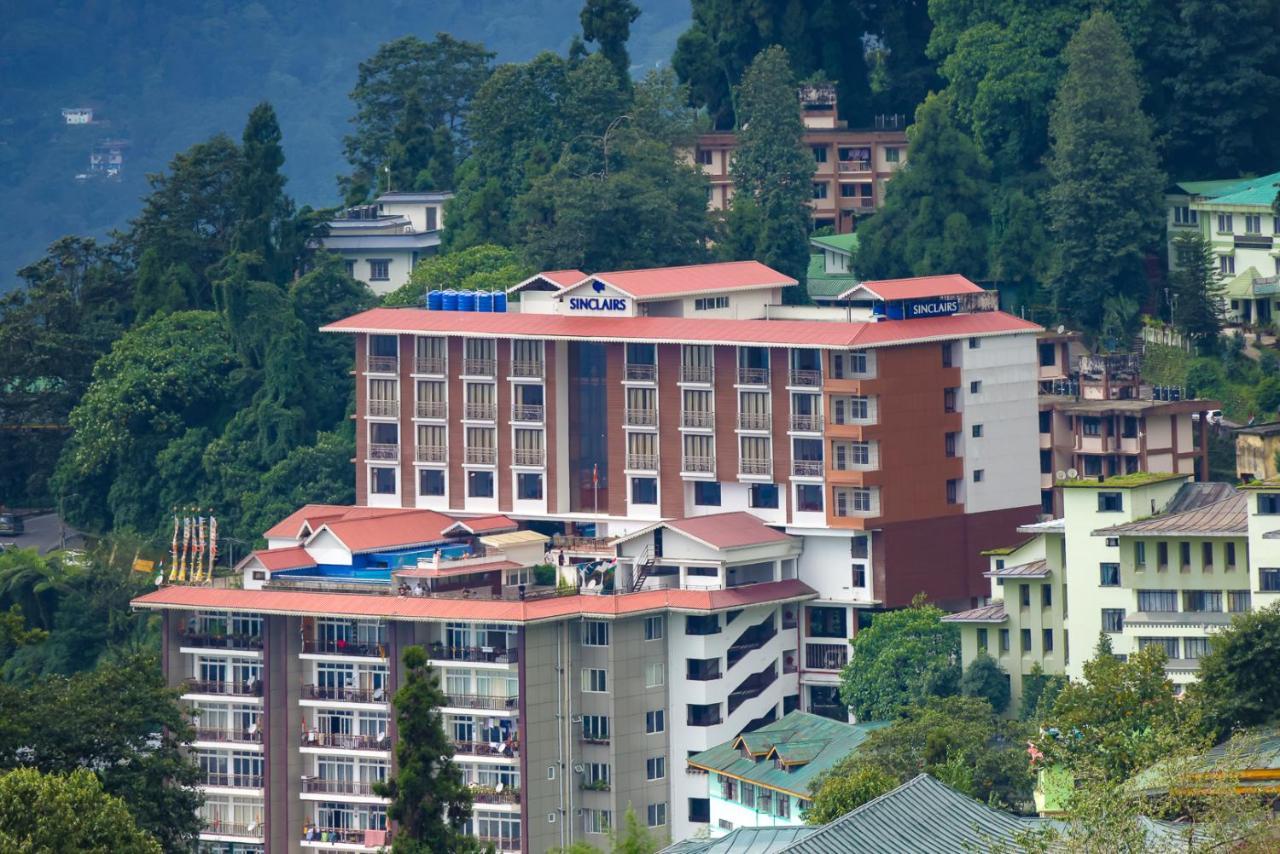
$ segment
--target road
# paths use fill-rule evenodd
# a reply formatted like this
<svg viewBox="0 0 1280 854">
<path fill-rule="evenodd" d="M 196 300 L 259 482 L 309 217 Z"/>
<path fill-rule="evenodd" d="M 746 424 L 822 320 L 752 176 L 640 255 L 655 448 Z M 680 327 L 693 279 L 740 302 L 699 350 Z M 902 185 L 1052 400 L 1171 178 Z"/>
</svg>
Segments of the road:
<svg viewBox="0 0 1280 854">
<path fill-rule="evenodd" d="M 15 537 L 0 534 L 0 540 L 11 541 L 21 548 L 37 548 L 40 554 L 44 554 L 61 546 L 62 529 L 57 513 L 49 513 L 41 515 L 26 517 L 24 521 L 25 525 L 25 533 Z M 68 527 L 66 533 L 68 547 L 79 547 L 83 545 L 83 539 L 78 532 Z"/>
</svg>

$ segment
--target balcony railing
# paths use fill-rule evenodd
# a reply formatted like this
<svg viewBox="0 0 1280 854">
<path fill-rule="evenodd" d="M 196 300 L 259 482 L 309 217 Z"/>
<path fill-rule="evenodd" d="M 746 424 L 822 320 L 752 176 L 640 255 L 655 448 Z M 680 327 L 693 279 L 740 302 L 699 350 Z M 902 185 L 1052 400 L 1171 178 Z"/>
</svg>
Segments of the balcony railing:
<svg viewBox="0 0 1280 854">
<path fill-rule="evenodd" d="M 728 649 L 726 658 L 729 667 L 731 668 L 750 652 L 762 647 L 776 636 L 777 630 L 772 620 L 751 627 Z"/>
<path fill-rule="evenodd" d="M 842 670 L 848 662 L 849 645 L 845 643 L 840 644 L 807 644 L 805 651 L 805 665 L 807 669 L 824 670 Z"/>
<path fill-rule="evenodd" d="M 474 837 L 484 846 L 489 846 L 498 851 L 517 850 L 521 847 L 521 840 L 517 837 L 507 837 L 478 834 Z"/>
<path fill-rule="evenodd" d="M 655 426 L 657 422 L 656 410 L 650 409 L 626 408 L 624 417 L 625 419 L 624 423 L 628 426 L 635 426 L 646 427 Z"/>
<path fill-rule="evenodd" d="M 496 360 L 491 358 L 479 358 L 469 357 L 463 359 L 462 373 L 467 376 L 486 377 L 492 377 L 496 375 Z"/>
<path fill-rule="evenodd" d="M 702 727 L 717 725 L 722 722 L 722 716 L 721 711 L 718 706 L 714 710 L 708 711 L 700 711 L 696 712 L 692 709 L 688 710 L 687 722 L 689 726 Z"/>
<path fill-rule="evenodd" d="M 202 831 L 204 833 L 222 836 L 230 836 L 239 837 L 251 840 L 262 840 L 264 836 L 264 826 L 261 820 L 246 824 L 242 824 L 219 820 L 207 821 Z"/>
<path fill-rule="evenodd" d="M 418 401 L 416 407 L 416 417 L 420 418 L 439 419 L 443 419 L 447 417 L 448 402 L 441 400 L 439 401 Z"/>
<path fill-rule="evenodd" d="M 398 368 L 398 359 L 394 356 L 371 356 L 368 357 L 367 368 L 367 372 L 384 373 L 396 373 Z"/>
<path fill-rule="evenodd" d="M 728 696 L 728 708 L 730 715 L 743 703 L 760 695 L 764 690 L 775 682 L 777 678 L 777 673 L 772 664 L 769 669 L 762 674 L 753 675 L 737 689 Z"/>
<path fill-rule="evenodd" d="M 519 804 L 521 800 L 520 790 L 516 788 L 504 788 L 501 792 L 491 789 L 471 789 L 472 801 L 480 804 Z"/>
<path fill-rule="evenodd" d="M 380 400 L 369 400 L 367 405 L 368 409 L 368 415 L 371 417 L 398 417 L 399 413 L 399 400 Z"/>
<path fill-rule="evenodd" d="M 752 476 L 766 476 L 771 475 L 772 471 L 772 460 L 744 459 L 740 461 L 739 472 L 741 475 Z"/>
<path fill-rule="evenodd" d="M 212 727 L 205 727 L 195 726 L 195 740 L 205 742 L 260 744 L 262 740 L 262 732 L 258 729 L 251 730 L 238 728 Z"/>
<path fill-rule="evenodd" d="M 211 772 L 204 772 L 202 785 L 208 787 L 216 786 L 221 787 L 260 789 L 263 785 L 263 777 L 259 774 L 246 774 Z"/>
<path fill-rule="evenodd" d="M 379 643 L 350 641 L 343 639 L 304 639 L 302 643 L 302 652 L 307 653 L 386 658 L 387 654 L 385 644 Z"/>
<path fill-rule="evenodd" d="M 514 647 L 507 648 L 483 646 L 448 646 L 438 642 L 430 644 L 429 657 L 433 660 L 463 662 L 505 663 L 514 663 L 518 661 L 518 648 Z"/>
<path fill-rule="evenodd" d="M 491 421 L 496 420 L 497 408 L 496 404 L 488 403 L 466 403 L 464 409 L 464 419 L 471 420 L 480 420 Z"/>
<path fill-rule="evenodd" d="M 315 777 L 303 777 L 301 781 L 302 792 L 306 793 L 329 794 L 342 794 L 362 796 L 375 796 L 374 781 L 362 781 L 323 778 Z"/>
<path fill-rule="evenodd" d="M 373 703 L 386 703 L 387 695 L 385 688 L 370 688 L 347 686 L 335 686 L 308 684 L 303 686 L 302 695 L 304 699 L 321 700 L 330 700 L 344 702 Z"/>
<path fill-rule="evenodd" d="M 682 462 L 682 471 L 692 473 L 713 473 L 715 469 L 715 461 L 713 457 L 707 456 L 696 456 L 684 455 Z"/>
<path fill-rule="evenodd" d="M 1234 246 L 1241 248 L 1270 249 L 1273 244 L 1273 236 L 1256 233 L 1251 234 L 1243 234 L 1235 235 L 1233 240 Z"/>
<path fill-rule="evenodd" d="M 541 423 L 544 418 L 544 406 L 540 405 L 522 404 L 514 404 L 512 407 L 512 421 L 534 423 Z"/>
<path fill-rule="evenodd" d="M 386 736 L 379 738 L 375 736 L 360 734 L 323 732 L 319 731 L 305 731 L 300 734 L 300 745 L 304 747 L 319 747 L 346 750 L 389 750 L 391 746 L 391 739 Z"/>
<path fill-rule="evenodd" d="M 816 387 L 821 385 L 821 372 L 818 370 L 802 369 L 792 369 L 790 372 L 789 385 L 800 387 Z"/>
<path fill-rule="evenodd" d="M 262 682 L 258 679 L 253 679 L 236 682 L 192 679 L 185 682 L 185 689 L 187 693 L 201 694 L 262 697 Z"/>
<path fill-rule="evenodd" d="M 626 456 L 626 466 L 628 470 L 651 471 L 656 471 L 658 467 L 658 457 L 656 454 L 640 453 L 628 453 Z"/>
<path fill-rule="evenodd" d="M 656 365 L 652 364 L 630 363 L 625 366 L 625 379 L 630 381 L 649 382 L 655 381 L 656 377 Z"/>
<path fill-rule="evenodd" d="M 715 417 L 714 412 L 685 410 L 682 414 L 682 426 L 689 428 L 709 428 L 714 427 L 714 421 Z"/>
<path fill-rule="evenodd" d="M 871 160 L 841 160 L 837 162 L 837 171 L 842 174 L 859 173 L 867 173 L 871 171 Z"/>
<path fill-rule="evenodd" d="M 766 430 L 770 429 L 772 417 L 770 413 L 740 413 L 738 417 L 738 428 L 744 430 Z"/>
<path fill-rule="evenodd" d="M 421 356 L 417 356 L 415 362 L 415 372 L 419 374 L 438 375 L 443 375 L 446 371 L 446 361 L 444 357 Z"/>
<path fill-rule="evenodd" d="M 519 749 L 515 744 L 507 742 L 481 742 L 452 740 L 455 754 L 469 756 L 497 756 L 510 758 L 519 757 Z"/>
<path fill-rule="evenodd" d="M 709 384 L 713 381 L 714 369 L 710 366 L 688 365 L 682 365 L 680 376 L 682 382 L 689 383 Z"/>
<path fill-rule="evenodd" d="M 822 429 L 822 416 L 811 414 L 793 414 L 790 420 L 791 426 L 791 430 L 799 432 L 820 432 Z"/>
<path fill-rule="evenodd" d="M 543 376 L 544 372 L 544 363 L 540 360 L 513 360 L 511 366 L 511 376 L 515 377 L 530 378 L 539 378 Z"/>
<path fill-rule="evenodd" d="M 384 830 L 343 828 L 323 828 L 314 826 L 308 828 L 304 833 L 301 841 L 308 842 L 335 843 L 350 845 L 364 846 L 373 850 L 388 850 L 391 838 L 388 832 Z"/>
<path fill-rule="evenodd" d="M 695 670 L 690 670 L 687 674 L 687 678 L 692 681 L 713 681 L 721 678 L 722 674 L 718 660 L 716 660 L 712 666 Z"/>
<path fill-rule="evenodd" d="M 180 642 L 182 646 L 210 649 L 253 650 L 261 650 L 263 646 L 262 635 L 252 634 L 247 635 L 203 632 L 183 632 L 180 637 Z"/>
<path fill-rule="evenodd" d="M 368 458 L 374 460 L 395 460 L 399 458 L 399 444 L 371 443 L 368 447 Z"/>
<path fill-rule="evenodd" d="M 465 463 L 475 465 L 496 465 L 496 449 L 490 448 L 467 448 L 465 452 Z"/>
<path fill-rule="evenodd" d="M 820 477 L 823 473 L 823 462 L 820 460 L 793 460 L 792 465 L 792 475 L 806 477 Z"/>
<path fill-rule="evenodd" d="M 540 467 L 544 465 L 545 455 L 543 449 L 514 449 L 513 454 L 513 464 L 517 466 L 533 466 Z"/>
<path fill-rule="evenodd" d="M 744 385 L 767 385 L 769 381 L 769 368 L 740 367 L 738 371 L 738 383 Z"/>
<path fill-rule="evenodd" d="M 515 709 L 518 704 L 518 698 L 505 696 L 470 694 L 451 694 L 446 697 L 446 706 L 453 708 L 498 710 Z"/>
<path fill-rule="evenodd" d="M 425 446 L 421 445 L 416 448 L 416 455 L 415 457 L 418 462 L 433 463 L 443 463 L 447 461 L 447 448 L 444 446 Z"/>
</svg>

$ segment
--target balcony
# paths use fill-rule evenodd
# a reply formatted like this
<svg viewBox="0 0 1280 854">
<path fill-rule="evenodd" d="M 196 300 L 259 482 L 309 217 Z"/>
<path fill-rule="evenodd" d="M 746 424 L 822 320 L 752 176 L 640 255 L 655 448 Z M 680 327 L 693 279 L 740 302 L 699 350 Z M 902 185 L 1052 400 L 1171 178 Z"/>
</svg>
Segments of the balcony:
<svg viewBox="0 0 1280 854">
<path fill-rule="evenodd" d="M 771 616 L 761 623 L 747 629 L 729 649 L 726 658 L 730 669 L 739 661 L 749 653 L 762 647 L 776 636 L 777 630 Z"/>
<path fill-rule="evenodd" d="M 180 634 L 180 644 L 183 646 L 206 649 L 220 649 L 254 651 L 263 649 L 263 640 L 261 635 L 253 634 L 246 635 L 209 632 L 188 632 Z"/>
<path fill-rule="evenodd" d="M 837 162 L 837 172 L 840 174 L 865 174 L 871 172 L 871 160 L 841 160 Z"/>
<path fill-rule="evenodd" d="M 374 460 L 393 461 L 399 459 L 399 444 L 392 444 L 372 443 L 368 446 L 367 454 L 368 459 Z"/>
<path fill-rule="evenodd" d="M 849 643 L 830 644 L 812 643 L 805 646 L 805 665 L 807 669 L 836 671 L 844 669 L 848 661 Z"/>
<path fill-rule="evenodd" d="M 701 706 L 690 705 L 687 710 L 687 725 L 697 727 L 704 727 L 718 725 L 723 720 L 719 703 L 709 708 Z"/>
<path fill-rule="evenodd" d="M 471 465 L 481 465 L 492 466 L 496 464 L 496 449 L 490 448 L 467 448 L 465 451 L 465 463 Z"/>
<path fill-rule="evenodd" d="M 625 371 L 624 376 L 627 381 L 640 382 L 654 382 L 656 379 L 656 365 L 652 364 L 634 363 L 630 363 L 625 366 Z"/>
<path fill-rule="evenodd" d="M 513 404 L 512 411 L 511 420 L 516 422 L 537 423 L 543 422 L 544 416 L 544 406 L 540 405 L 520 404 Z"/>
<path fill-rule="evenodd" d="M 221 787 L 255 789 L 261 789 L 263 785 L 263 778 L 261 774 L 246 774 L 211 772 L 204 772 L 200 786 L 209 787 Z"/>
<path fill-rule="evenodd" d="M 739 466 L 739 474 L 743 476 L 771 476 L 772 472 L 772 460 L 746 459 L 741 459 Z"/>
<path fill-rule="evenodd" d="M 447 448 L 444 446 L 433 446 L 435 445 L 423 446 L 421 445 L 416 448 L 415 458 L 417 462 L 428 463 L 443 463 L 447 462 Z"/>
<path fill-rule="evenodd" d="M 682 471 L 688 473 L 714 473 L 715 469 L 715 462 L 714 457 L 708 456 L 696 456 L 684 455 L 682 462 Z"/>
<path fill-rule="evenodd" d="M 741 367 L 738 370 L 738 383 L 741 385 L 768 385 L 769 381 L 769 368 Z"/>
<path fill-rule="evenodd" d="M 511 366 L 511 376 L 522 378 L 541 378 L 544 374 L 544 363 L 539 360 L 513 360 Z"/>
<path fill-rule="evenodd" d="M 486 756 L 512 758 L 519 757 L 518 747 L 512 742 L 481 742 L 452 740 L 455 755 L 470 756 Z"/>
<path fill-rule="evenodd" d="M 311 731 L 305 731 L 300 734 L 300 747 L 317 747 L 346 750 L 374 750 L 387 751 L 391 749 L 391 739 L 385 736 L 381 738 L 375 736 L 360 734 Z"/>
<path fill-rule="evenodd" d="M 308 829 L 302 839 L 303 843 L 334 843 L 355 846 L 361 846 L 374 850 L 389 850 L 390 838 L 387 830 L 342 828 L 322 828 L 313 826 Z"/>
<path fill-rule="evenodd" d="M 214 727 L 201 727 L 197 725 L 195 729 L 195 741 L 223 743 L 262 744 L 262 732 L 256 728 L 252 730 L 236 728 Z"/>
<path fill-rule="evenodd" d="M 651 427 L 656 426 L 657 422 L 656 410 L 652 409 L 648 409 L 626 408 L 624 415 L 624 423 L 626 426 L 641 427 Z"/>
<path fill-rule="evenodd" d="M 738 429 L 743 430 L 754 430 L 758 431 L 769 430 L 771 426 L 772 417 L 770 413 L 740 413 L 738 417 Z"/>
<path fill-rule="evenodd" d="M 808 414 L 792 414 L 790 418 L 790 430 L 797 432 L 821 432 L 822 428 L 822 418 L 820 415 Z"/>
<path fill-rule="evenodd" d="M 514 647 L 508 648 L 500 648 L 485 646 L 448 646 L 437 642 L 430 645 L 429 655 L 430 659 L 438 661 L 494 663 L 514 663 L 518 661 L 518 649 Z"/>
<path fill-rule="evenodd" d="M 205 825 L 201 833 L 210 835 L 239 837 L 249 840 L 261 841 L 264 837 L 264 827 L 262 821 L 257 821 L 247 824 L 242 824 L 219 820 L 211 820 Z"/>
<path fill-rule="evenodd" d="M 544 466 L 545 454 L 543 449 L 515 449 L 513 452 L 513 464 L 517 466 L 540 467 Z"/>
<path fill-rule="evenodd" d="M 821 385 L 822 377 L 820 370 L 798 369 L 791 369 L 789 377 L 789 385 L 795 387 L 817 387 Z"/>
<path fill-rule="evenodd" d="M 262 697 L 262 682 L 258 679 L 251 679 L 237 682 L 191 679 L 184 682 L 184 689 L 186 693 L 216 695 L 256 697 Z"/>
<path fill-rule="evenodd" d="M 448 407 L 447 401 L 417 401 L 415 413 L 417 418 L 434 419 L 446 419 Z"/>
<path fill-rule="evenodd" d="M 464 420 L 496 421 L 497 408 L 496 404 L 490 403 L 467 403 L 464 407 Z"/>
<path fill-rule="evenodd" d="M 370 400 L 367 404 L 367 413 L 369 417 L 398 417 L 399 413 L 399 400 Z"/>
<path fill-rule="evenodd" d="M 492 358 L 479 358 L 469 357 L 463 359 L 462 372 L 464 376 L 481 377 L 494 377 L 496 374 L 496 360 Z"/>
<path fill-rule="evenodd" d="M 372 373 L 396 373 L 398 369 L 398 359 L 394 356 L 374 356 L 372 355 L 368 357 L 367 366 L 367 372 Z"/>
<path fill-rule="evenodd" d="M 341 794 L 361 796 L 377 796 L 374 790 L 375 782 L 364 780 L 358 781 L 354 780 L 330 779 L 315 777 L 303 777 L 301 781 L 301 789 L 302 793 L 325 794 Z"/>
<path fill-rule="evenodd" d="M 521 842 L 518 837 L 505 837 L 479 834 L 473 836 L 483 846 L 498 851 L 505 851 L 520 850 Z"/>
<path fill-rule="evenodd" d="M 1242 234 L 1234 235 L 1233 243 L 1236 248 L 1261 249 L 1268 250 L 1272 248 L 1273 242 L 1273 236 L 1257 233 L 1251 234 Z"/>
<path fill-rule="evenodd" d="M 626 456 L 626 467 L 628 470 L 641 471 L 657 471 L 658 467 L 658 458 L 657 454 L 644 453 L 628 453 Z"/>
<path fill-rule="evenodd" d="M 494 695 L 466 694 L 451 694 L 446 697 L 445 705 L 451 708 L 497 710 L 514 710 L 518 705 L 518 698 L 514 697 Z"/>
<path fill-rule="evenodd" d="M 792 465 L 792 476 L 801 477 L 821 477 L 823 473 L 823 462 L 820 460 L 793 460 Z"/>
<path fill-rule="evenodd" d="M 501 791 L 488 788 L 472 788 L 471 793 L 473 802 L 477 804 L 519 804 L 521 800 L 521 794 L 519 788 L 505 788 Z"/>
<path fill-rule="evenodd" d="M 719 658 L 705 661 L 699 660 L 689 660 L 687 667 L 687 679 L 694 681 L 711 681 L 720 679 L 722 675 Z"/>
<path fill-rule="evenodd" d="M 682 426 L 686 428 L 714 428 L 714 412 L 704 411 L 693 411 L 687 410 L 682 413 Z"/>
<path fill-rule="evenodd" d="M 728 697 L 728 710 L 730 715 L 745 702 L 758 696 L 778 679 L 776 665 L 772 664 L 764 671 L 753 675 L 747 679 L 735 690 Z"/>
<path fill-rule="evenodd" d="M 302 643 L 302 652 L 312 654 L 324 654 L 365 657 L 386 658 L 387 654 L 385 646 L 381 643 L 356 642 L 343 639 L 304 639 Z"/>
<path fill-rule="evenodd" d="M 708 384 L 712 383 L 714 375 L 714 369 L 710 366 L 686 365 L 681 365 L 680 381 L 685 383 Z"/>
<path fill-rule="evenodd" d="M 302 698 L 313 700 L 329 700 L 341 702 L 366 703 L 385 703 L 387 699 L 386 690 L 382 688 L 370 688 L 347 686 L 338 686 L 307 684 L 302 688 Z"/>
<path fill-rule="evenodd" d="M 415 373 L 430 375 L 444 375 L 446 372 L 446 361 L 444 357 L 418 356 L 415 360 Z"/>
</svg>

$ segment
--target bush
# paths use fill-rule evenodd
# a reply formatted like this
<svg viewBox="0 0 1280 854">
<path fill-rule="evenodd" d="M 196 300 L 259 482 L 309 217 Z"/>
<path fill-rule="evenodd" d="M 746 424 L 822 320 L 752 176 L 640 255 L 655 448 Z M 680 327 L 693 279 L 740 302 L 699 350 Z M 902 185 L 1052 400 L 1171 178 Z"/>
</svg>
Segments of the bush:
<svg viewBox="0 0 1280 854">
<path fill-rule="evenodd" d="M 554 586 L 557 582 L 557 572 L 556 567 L 550 564 L 540 564 L 533 567 L 533 575 L 535 585 L 542 586 Z"/>
<path fill-rule="evenodd" d="M 959 684 L 960 692 L 963 696 L 987 699 L 995 713 L 1001 714 L 1008 708 L 1011 692 L 1008 673 L 1002 669 L 996 661 L 983 651 L 970 664 L 964 672 Z"/>
</svg>

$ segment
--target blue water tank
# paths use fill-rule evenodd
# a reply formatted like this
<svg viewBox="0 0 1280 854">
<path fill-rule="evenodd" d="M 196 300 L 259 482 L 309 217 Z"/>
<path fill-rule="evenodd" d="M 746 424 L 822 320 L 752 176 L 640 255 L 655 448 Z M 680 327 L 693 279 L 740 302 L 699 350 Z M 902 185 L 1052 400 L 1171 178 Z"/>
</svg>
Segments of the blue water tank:
<svg viewBox="0 0 1280 854">
<path fill-rule="evenodd" d="M 500 291 L 493 294 L 493 312 L 507 312 L 507 293 Z"/>
<path fill-rule="evenodd" d="M 476 295 L 476 310 L 480 312 L 491 312 L 493 309 L 493 295 L 489 292 L 478 292 Z"/>
<path fill-rule="evenodd" d="M 427 295 L 427 309 L 435 311 L 442 310 L 443 304 L 443 291 L 439 290 L 430 290 Z"/>
<path fill-rule="evenodd" d="M 458 311 L 476 311 L 476 295 L 474 291 L 461 291 L 458 295 Z"/>
<path fill-rule="evenodd" d="M 459 310 L 458 299 L 458 292 L 451 290 L 444 290 L 442 296 L 442 310 L 447 311 L 455 311 Z"/>
</svg>

